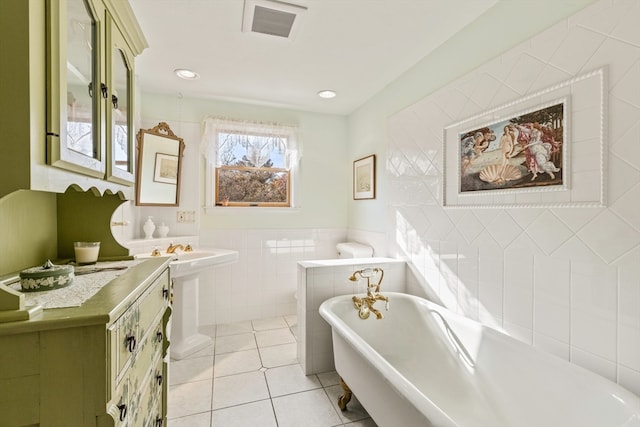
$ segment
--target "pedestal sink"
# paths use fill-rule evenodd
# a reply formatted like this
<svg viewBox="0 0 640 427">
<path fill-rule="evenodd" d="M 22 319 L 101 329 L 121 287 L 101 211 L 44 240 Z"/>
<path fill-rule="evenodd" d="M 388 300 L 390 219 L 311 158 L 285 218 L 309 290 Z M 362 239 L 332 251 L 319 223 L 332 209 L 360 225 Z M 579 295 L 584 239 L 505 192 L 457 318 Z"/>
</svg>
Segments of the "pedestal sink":
<svg viewBox="0 0 640 427">
<path fill-rule="evenodd" d="M 170 348 L 170 354 L 173 359 L 182 359 L 204 348 L 212 343 L 211 337 L 198 333 L 198 289 L 200 272 L 224 265 L 236 262 L 239 256 L 237 251 L 221 249 L 198 249 L 191 252 L 161 253 L 161 256 L 169 256 L 173 258 L 170 264 L 171 277 L 173 281 L 173 311 L 171 323 Z M 150 257 L 148 255 L 138 257 Z"/>
</svg>

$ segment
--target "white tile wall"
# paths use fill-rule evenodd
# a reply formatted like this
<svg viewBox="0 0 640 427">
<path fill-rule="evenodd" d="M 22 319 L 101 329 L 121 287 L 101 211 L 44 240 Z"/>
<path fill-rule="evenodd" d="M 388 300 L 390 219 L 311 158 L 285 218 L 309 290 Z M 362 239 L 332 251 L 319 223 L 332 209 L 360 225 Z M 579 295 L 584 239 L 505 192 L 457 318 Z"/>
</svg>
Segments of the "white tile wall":
<svg viewBox="0 0 640 427">
<path fill-rule="evenodd" d="M 255 229 L 213 230 L 203 231 L 200 236 L 199 247 L 215 247 L 235 250 L 239 251 L 239 260 L 236 264 L 220 267 L 203 273 L 200 279 L 199 298 L 199 321 L 200 325 L 231 323 L 241 321 L 296 314 L 297 268 L 297 261 L 332 258 L 337 258 L 336 244 L 347 240 L 347 229 Z"/>
<path fill-rule="evenodd" d="M 640 29 L 640 3 L 636 0 L 601 0 L 395 115 L 390 118 L 387 154 L 387 178 L 390 191 L 388 237 L 393 247 L 389 255 L 405 255 L 415 276 L 410 282 L 412 291 L 427 294 L 465 315 L 492 324 L 537 347 L 593 370 L 640 395 Z M 456 122 L 603 66 L 608 66 L 608 86 L 605 142 L 608 160 L 606 171 L 607 208 L 442 209 L 442 161 L 441 154 L 444 127 Z M 585 125 L 573 130 L 573 140 L 589 140 L 598 131 Z M 597 160 L 593 154 L 574 148 L 581 165 L 593 165 Z"/>
</svg>

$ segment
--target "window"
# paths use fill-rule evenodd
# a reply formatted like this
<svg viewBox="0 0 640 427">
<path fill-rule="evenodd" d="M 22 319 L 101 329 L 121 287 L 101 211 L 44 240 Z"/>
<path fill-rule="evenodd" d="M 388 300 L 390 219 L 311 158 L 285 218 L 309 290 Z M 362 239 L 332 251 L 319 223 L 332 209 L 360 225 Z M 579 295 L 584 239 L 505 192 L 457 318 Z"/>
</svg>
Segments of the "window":
<svg viewBox="0 0 640 427">
<path fill-rule="evenodd" d="M 297 161 L 296 126 L 273 123 L 263 123 L 214 118 L 205 119 L 202 145 L 208 165 L 207 183 L 209 184 L 207 206 L 292 207 L 292 190 Z"/>
</svg>

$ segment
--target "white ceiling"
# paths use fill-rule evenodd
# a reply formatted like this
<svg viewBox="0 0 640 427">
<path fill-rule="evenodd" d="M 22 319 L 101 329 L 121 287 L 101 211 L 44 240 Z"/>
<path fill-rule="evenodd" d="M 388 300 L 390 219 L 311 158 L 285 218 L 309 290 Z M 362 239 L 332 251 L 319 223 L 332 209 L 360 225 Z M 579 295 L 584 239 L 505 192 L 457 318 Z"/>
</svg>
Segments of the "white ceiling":
<svg viewBox="0 0 640 427">
<path fill-rule="evenodd" d="M 244 0 L 129 0 L 149 46 L 136 60 L 136 71 L 141 91 L 272 106 L 304 111 L 338 114 L 349 114 L 493 5 L 498 0 L 289 0 L 308 8 L 293 39 L 254 33 L 242 32 Z M 193 81 L 180 80 L 172 71 L 177 68 L 189 68 L 200 74 L 200 79 Z M 331 89 L 339 92 L 335 99 L 321 99 L 315 94 L 322 89 Z"/>
</svg>

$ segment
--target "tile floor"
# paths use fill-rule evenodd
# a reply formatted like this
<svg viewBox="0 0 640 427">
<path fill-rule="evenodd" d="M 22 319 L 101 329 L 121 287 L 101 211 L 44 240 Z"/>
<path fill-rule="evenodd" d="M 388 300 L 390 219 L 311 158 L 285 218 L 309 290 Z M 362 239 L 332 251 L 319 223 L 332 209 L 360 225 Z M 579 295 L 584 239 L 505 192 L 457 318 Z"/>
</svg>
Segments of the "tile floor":
<svg viewBox="0 0 640 427">
<path fill-rule="evenodd" d="M 342 393 L 336 372 L 305 376 L 297 361 L 295 334 L 296 315 L 276 318 L 213 326 L 201 329 L 214 338 L 214 344 L 183 360 L 171 360 L 169 371 L 168 427 L 329 427 L 334 426 L 377 427 L 354 396 L 348 406 L 348 410 L 342 413 L 337 405 L 337 399 Z"/>
</svg>

